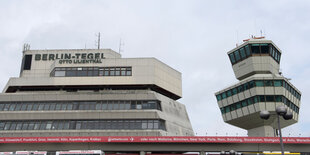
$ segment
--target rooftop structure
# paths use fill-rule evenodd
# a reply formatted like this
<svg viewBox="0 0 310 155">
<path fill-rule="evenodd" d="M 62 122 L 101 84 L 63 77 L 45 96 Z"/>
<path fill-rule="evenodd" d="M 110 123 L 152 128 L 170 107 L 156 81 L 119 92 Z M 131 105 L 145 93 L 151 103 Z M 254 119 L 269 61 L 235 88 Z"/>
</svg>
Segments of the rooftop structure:
<svg viewBox="0 0 310 155">
<path fill-rule="evenodd" d="M 58 50 L 33 50 L 25 49 L 23 52 L 23 57 L 21 69 L 19 77 L 10 78 L 8 82 L 0 96 L 0 136 L 4 137 L 28 137 L 95 136 L 187 136 L 194 135 L 186 110 L 185 106 L 177 101 L 182 95 L 182 84 L 181 73 L 172 68 L 155 58 L 121 58 L 121 54 L 109 49 L 80 49 Z"/>
<path fill-rule="evenodd" d="M 278 105 L 285 105 L 289 111 L 293 113 L 293 119 L 289 120 L 285 120 L 281 117 L 281 129 L 297 122 L 299 113 L 301 94 L 299 90 L 290 83 L 288 79 L 281 75 L 279 71 L 280 61 L 282 52 L 271 40 L 267 40 L 263 37 L 255 38 L 244 40 L 243 44 L 229 51 L 228 53 L 236 78 L 241 81 L 236 84 L 215 93 L 222 116 L 225 122 L 238 127 L 248 130 L 248 136 L 265 136 L 270 137 L 277 136 L 277 129 L 276 116 L 272 115 L 270 120 L 264 120 L 260 118 L 260 111 L 266 110 L 271 112 L 271 114 L 276 114 L 275 110 Z"/>
</svg>

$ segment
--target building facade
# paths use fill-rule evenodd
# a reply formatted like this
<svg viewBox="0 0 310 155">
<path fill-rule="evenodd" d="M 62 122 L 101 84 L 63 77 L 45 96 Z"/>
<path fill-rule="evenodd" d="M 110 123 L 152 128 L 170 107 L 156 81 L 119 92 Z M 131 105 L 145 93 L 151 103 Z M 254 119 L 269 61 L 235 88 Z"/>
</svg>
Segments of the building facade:
<svg viewBox="0 0 310 155">
<path fill-rule="evenodd" d="M 259 38 L 252 38 L 247 40 L 241 45 L 228 52 L 229 57 L 236 77 L 239 81 L 238 83 L 215 93 L 219 107 L 221 111 L 223 119 L 226 123 L 248 130 L 248 136 L 266 136 L 270 137 L 277 136 L 277 129 L 278 129 L 276 121 L 275 108 L 279 105 L 285 105 L 293 115 L 293 119 L 289 120 L 284 120 L 281 116 L 281 129 L 297 122 L 298 121 L 301 93 L 288 79 L 281 75 L 279 70 L 281 54 L 281 50 L 270 40 L 267 40 L 262 37 Z M 260 112 L 266 110 L 272 113 L 270 120 L 264 120 L 260 118 Z"/>
<path fill-rule="evenodd" d="M 23 58 L 19 77 L 10 78 L 2 93 L 0 95 L 0 136 L 5 137 L 37 137 L 70 136 L 190 136 L 194 135 L 185 106 L 177 101 L 182 95 L 182 84 L 181 73 L 158 60 L 154 58 L 121 58 L 121 54 L 109 49 L 79 49 L 57 50 L 26 50 L 23 51 Z"/>
</svg>

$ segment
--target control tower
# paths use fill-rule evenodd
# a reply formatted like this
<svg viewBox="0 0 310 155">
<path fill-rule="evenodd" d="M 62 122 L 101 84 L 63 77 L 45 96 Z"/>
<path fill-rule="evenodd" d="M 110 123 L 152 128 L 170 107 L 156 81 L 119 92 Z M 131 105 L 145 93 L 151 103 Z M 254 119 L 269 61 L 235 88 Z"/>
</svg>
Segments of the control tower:
<svg viewBox="0 0 310 155">
<path fill-rule="evenodd" d="M 253 38 L 245 40 L 243 44 L 229 51 L 228 54 L 236 77 L 239 81 L 238 83 L 215 93 L 219 107 L 221 111 L 223 119 L 226 123 L 248 130 L 248 136 L 260 136 L 273 137 L 277 136 L 277 131 L 278 129 L 276 121 L 277 119 L 275 110 L 278 105 L 285 105 L 289 111 L 293 113 L 293 118 L 290 120 L 285 120 L 281 117 L 281 129 L 295 123 L 298 122 L 301 95 L 300 91 L 290 83 L 288 79 L 281 75 L 279 69 L 281 56 L 282 52 L 271 40 L 267 40 L 263 37 L 253 37 Z M 259 113 L 264 110 L 271 112 L 271 117 L 267 120 L 261 119 Z"/>
</svg>

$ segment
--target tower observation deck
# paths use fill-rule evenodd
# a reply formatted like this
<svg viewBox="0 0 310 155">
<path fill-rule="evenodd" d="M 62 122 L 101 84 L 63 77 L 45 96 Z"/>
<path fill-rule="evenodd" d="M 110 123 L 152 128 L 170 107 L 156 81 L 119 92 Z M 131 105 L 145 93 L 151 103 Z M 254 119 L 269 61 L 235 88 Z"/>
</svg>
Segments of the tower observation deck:
<svg viewBox="0 0 310 155">
<path fill-rule="evenodd" d="M 239 81 L 238 83 L 215 93 L 220 110 L 224 121 L 232 125 L 248 130 L 248 136 L 265 136 L 270 137 L 277 136 L 277 130 L 276 115 L 271 115 L 270 120 L 264 120 L 259 117 L 260 111 L 266 110 L 271 112 L 272 114 L 276 114 L 275 110 L 278 105 L 285 105 L 293 115 L 293 119 L 289 120 L 285 120 L 281 117 L 281 129 L 295 123 L 298 121 L 301 93 L 294 85 L 290 83 L 288 79 L 281 75 L 279 69 L 282 51 L 270 40 L 266 40 L 264 37 L 254 38 L 244 40 L 243 44 L 229 51 L 228 54 L 234 72 L 236 77 Z"/>
</svg>

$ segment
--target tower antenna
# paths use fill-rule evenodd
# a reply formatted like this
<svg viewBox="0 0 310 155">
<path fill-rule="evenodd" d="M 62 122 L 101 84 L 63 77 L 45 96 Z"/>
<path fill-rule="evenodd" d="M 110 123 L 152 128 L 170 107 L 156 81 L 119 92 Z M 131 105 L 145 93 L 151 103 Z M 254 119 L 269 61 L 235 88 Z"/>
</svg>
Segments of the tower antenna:
<svg viewBox="0 0 310 155">
<path fill-rule="evenodd" d="M 98 49 L 100 49 L 100 31 L 98 34 Z"/>
<path fill-rule="evenodd" d="M 120 37 L 119 48 L 119 55 L 122 51 L 123 53 L 123 48 L 122 48 L 124 45 L 124 41 L 123 43 L 121 38 Z"/>
</svg>

